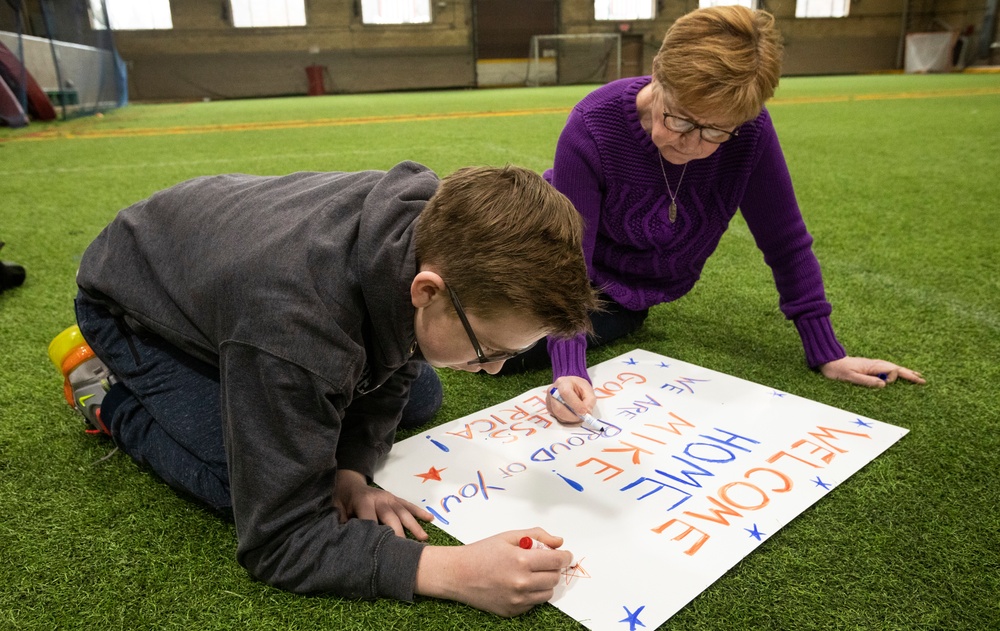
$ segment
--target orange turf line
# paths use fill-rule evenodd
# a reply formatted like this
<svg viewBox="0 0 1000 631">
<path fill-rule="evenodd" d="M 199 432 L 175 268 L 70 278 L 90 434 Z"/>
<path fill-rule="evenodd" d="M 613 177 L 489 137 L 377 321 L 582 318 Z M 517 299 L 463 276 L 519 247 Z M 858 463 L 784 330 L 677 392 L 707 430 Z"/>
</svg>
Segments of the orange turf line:
<svg viewBox="0 0 1000 631">
<path fill-rule="evenodd" d="M 103 130 L 87 130 L 75 132 L 67 132 L 56 129 L 51 129 L 15 138 L 0 139 L 0 141 L 34 141 L 45 140 L 147 136 L 208 133 L 256 130 L 272 130 L 371 124 L 478 118 L 548 114 L 566 114 L 570 109 L 561 107 L 526 110 L 514 110 L 499 112 L 465 112 L 434 114 L 425 114 L 373 117 L 362 117 L 342 119 L 327 119 L 288 121 L 278 121 L 156 128 L 113 129 Z"/>
<path fill-rule="evenodd" d="M 79 139 L 150 136 L 291 129 L 408 122 L 554 114 L 567 114 L 570 108 L 559 107 L 497 112 L 467 112 L 331 119 L 287 121 L 278 121 L 156 128 L 89 130 L 70 132 L 53 129 L 5 139 L 0 138 L 0 142 L 37 141 L 64 139 Z M 811 104 L 845 102 L 975 96 L 1000 94 L 1000 88 L 976 88 L 964 90 L 945 90 L 854 95 L 778 98 L 772 100 L 768 105 Z"/>
<path fill-rule="evenodd" d="M 804 97 L 776 98 L 769 102 L 769 105 L 826 103 L 856 101 L 867 101 L 909 99 L 934 98 L 965 96 L 975 96 L 1000 94 L 1000 88 L 974 88 L 963 90 L 944 90 L 909 92 L 891 93 L 879 93 L 855 95 Z"/>
</svg>

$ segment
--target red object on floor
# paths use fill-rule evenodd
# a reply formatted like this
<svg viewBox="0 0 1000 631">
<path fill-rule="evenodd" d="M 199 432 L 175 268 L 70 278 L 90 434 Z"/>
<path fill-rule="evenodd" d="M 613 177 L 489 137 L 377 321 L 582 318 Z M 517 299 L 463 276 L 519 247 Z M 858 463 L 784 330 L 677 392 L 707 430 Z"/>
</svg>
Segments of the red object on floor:
<svg viewBox="0 0 1000 631">
<path fill-rule="evenodd" d="M 24 86 L 27 99 L 28 112 L 34 119 L 42 121 L 54 120 L 56 116 L 55 110 L 45 93 L 30 73 L 26 71 L 18 58 L 4 44 L 0 42 L 0 76 L 9 86 L 12 93 L 20 93 L 22 77 L 26 85 Z"/>
</svg>

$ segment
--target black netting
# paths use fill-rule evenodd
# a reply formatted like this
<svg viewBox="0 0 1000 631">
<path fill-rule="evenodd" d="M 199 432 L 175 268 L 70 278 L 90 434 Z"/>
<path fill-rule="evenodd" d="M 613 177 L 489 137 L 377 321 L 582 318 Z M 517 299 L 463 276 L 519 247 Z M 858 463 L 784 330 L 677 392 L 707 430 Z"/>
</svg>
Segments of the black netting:
<svg viewBox="0 0 1000 631">
<path fill-rule="evenodd" d="M 0 82 L 0 122 L 18 127 L 18 109 L 26 120 L 50 120 L 57 117 L 64 119 L 87 115 L 123 106 L 128 103 L 126 67 L 116 49 L 112 30 L 93 26 L 108 24 L 106 7 L 103 1 L 73 0 L 4 0 L 0 5 Z"/>
</svg>

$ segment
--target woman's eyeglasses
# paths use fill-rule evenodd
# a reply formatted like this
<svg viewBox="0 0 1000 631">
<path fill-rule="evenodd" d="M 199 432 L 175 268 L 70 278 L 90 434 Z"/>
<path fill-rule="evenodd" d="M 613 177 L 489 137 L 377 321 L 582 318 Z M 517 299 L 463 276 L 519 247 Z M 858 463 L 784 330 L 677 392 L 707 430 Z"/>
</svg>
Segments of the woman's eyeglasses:
<svg viewBox="0 0 1000 631">
<path fill-rule="evenodd" d="M 708 126 L 698 124 L 688 119 L 674 115 L 667 111 L 663 111 L 663 124 L 669 130 L 676 133 L 683 134 L 689 133 L 695 130 L 699 130 L 701 139 L 713 144 L 721 144 L 738 135 L 738 129 L 732 131 L 732 132 Z"/>
</svg>

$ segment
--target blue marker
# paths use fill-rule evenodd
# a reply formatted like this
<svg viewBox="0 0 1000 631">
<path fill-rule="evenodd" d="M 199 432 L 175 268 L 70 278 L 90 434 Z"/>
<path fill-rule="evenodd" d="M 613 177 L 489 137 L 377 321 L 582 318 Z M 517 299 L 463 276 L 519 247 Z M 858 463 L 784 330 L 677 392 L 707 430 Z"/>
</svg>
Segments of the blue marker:
<svg viewBox="0 0 1000 631">
<path fill-rule="evenodd" d="M 550 389 L 550 395 L 557 401 L 565 407 L 582 421 L 583 427 L 600 434 L 604 436 L 613 436 L 620 433 L 621 429 L 613 425 L 608 424 L 588 413 L 582 415 L 575 412 L 564 400 L 558 392 L 558 388 L 554 387 Z"/>
</svg>

